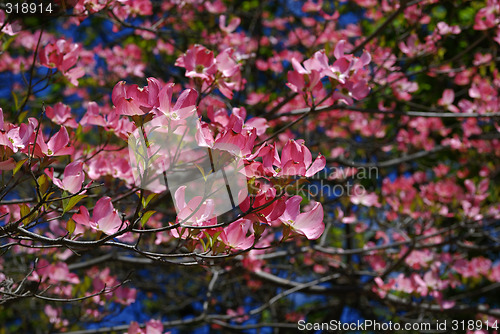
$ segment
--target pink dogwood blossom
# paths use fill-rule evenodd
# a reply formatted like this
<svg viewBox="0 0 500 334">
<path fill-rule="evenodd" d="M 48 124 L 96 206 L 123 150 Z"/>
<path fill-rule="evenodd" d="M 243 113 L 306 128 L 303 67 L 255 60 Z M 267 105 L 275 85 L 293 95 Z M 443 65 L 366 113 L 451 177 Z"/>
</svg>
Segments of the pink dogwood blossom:
<svg viewBox="0 0 500 334">
<path fill-rule="evenodd" d="M 231 33 L 237 28 L 241 21 L 241 19 L 237 17 L 231 19 L 228 25 L 226 27 L 226 17 L 225 15 L 221 15 L 219 18 L 219 28 L 223 31 L 228 34 Z"/>
<path fill-rule="evenodd" d="M 71 43 L 63 39 L 59 39 L 54 43 L 50 43 L 43 48 L 39 54 L 39 59 L 41 64 L 50 68 L 57 68 L 64 74 L 73 85 L 78 86 L 78 79 L 85 75 L 84 68 L 78 66 L 74 67 L 77 63 L 81 49 L 81 45 L 76 43 Z"/>
<path fill-rule="evenodd" d="M 438 104 L 446 108 L 450 111 L 456 113 L 461 111 L 454 105 L 453 104 L 455 97 L 453 90 L 449 89 L 445 89 L 443 92 L 442 98 L 438 99 Z"/>
<path fill-rule="evenodd" d="M 64 177 L 62 181 L 54 176 L 54 172 L 53 169 L 49 170 L 45 170 L 45 172 L 53 181 L 56 186 L 60 188 L 73 194 L 77 193 L 81 189 L 85 176 L 82 169 L 84 163 L 80 162 L 72 162 L 66 166 L 63 173 Z"/>
<path fill-rule="evenodd" d="M 305 146 L 303 141 L 289 140 L 285 145 L 282 152 L 281 158 L 279 175 L 300 175 L 308 177 L 312 176 L 325 167 L 326 160 L 321 154 L 312 162 L 312 156 L 308 148 Z"/>
<path fill-rule="evenodd" d="M 110 197 L 106 196 L 98 200 L 94 207 L 93 214 L 91 219 L 88 209 L 84 206 L 80 206 L 79 213 L 74 214 L 72 218 L 76 223 L 90 227 L 95 230 L 101 231 L 106 234 L 111 235 L 119 231 L 121 227 L 126 226 L 122 221 L 116 209 L 114 208 Z"/>
<path fill-rule="evenodd" d="M 129 116 L 138 115 L 142 115 L 150 111 L 151 107 L 148 100 L 149 96 L 148 91 L 135 85 L 126 85 L 125 81 L 119 81 L 115 86 L 112 93 L 112 99 L 113 103 L 117 109 L 119 115 L 124 115 Z"/>
<path fill-rule="evenodd" d="M 71 109 L 70 107 L 60 102 L 59 102 L 53 106 L 55 107 L 47 106 L 46 109 L 46 115 L 55 123 L 60 125 L 64 125 L 73 128 L 77 128 L 77 122 L 72 118 Z"/>
<path fill-rule="evenodd" d="M 37 153 L 40 155 L 55 156 L 69 155 L 74 153 L 74 147 L 69 146 L 69 136 L 68 132 L 64 126 L 55 134 L 51 137 L 47 143 L 43 140 L 43 136 L 40 132 L 38 135 L 37 142 L 37 150 L 42 151 Z"/>
<path fill-rule="evenodd" d="M 192 78 L 200 78 L 208 81 L 217 71 L 216 61 L 213 52 L 201 45 L 196 45 L 191 48 L 183 55 L 179 57 L 176 61 L 175 65 L 186 69 L 186 76 Z"/>
<path fill-rule="evenodd" d="M 255 238 L 253 234 L 247 235 L 248 231 L 251 226 L 251 221 L 247 219 L 241 219 L 232 223 L 228 226 L 223 229 L 220 235 L 220 239 L 228 246 L 234 249 L 246 249 L 250 248 L 253 244 Z"/>
<path fill-rule="evenodd" d="M 325 228 L 323 221 L 323 207 L 318 201 L 309 212 L 300 213 L 300 203 L 303 198 L 297 195 L 290 198 L 286 202 L 286 208 L 283 214 L 279 219 L 283 224 L 288 225 L 296 232 L 311 240 L 319 238 L 323 232 Z"/>
<path fill-rule="evenodd" d="M 185 119 L 193 114 L 196 110 L 196 100 L 198 95 L 195 90 L 191 89 L 184 90 L 179 97 L 177 101 L 172 108 L 171 101 L 173 88 L 173 84 L 167 84 L 162 88 L 158 94 L 159 104 L 158 109 L 166 116 L 173 120 Z"/>
<path fill-rule="evenodd" d="M 215 225 L 216 219 L 213 214 L 214 210 L 214 203 L 212 199 L 208 199 L 202 203 L 202 196 L 196 196 L 187 203 L 185 201 L 185 196 L 186 186 L 181 186 L 176 191 L 174 197 L 178 212 L 177 218 L 179 222 L 187 225 L 204 226 Z"/>
</svg>

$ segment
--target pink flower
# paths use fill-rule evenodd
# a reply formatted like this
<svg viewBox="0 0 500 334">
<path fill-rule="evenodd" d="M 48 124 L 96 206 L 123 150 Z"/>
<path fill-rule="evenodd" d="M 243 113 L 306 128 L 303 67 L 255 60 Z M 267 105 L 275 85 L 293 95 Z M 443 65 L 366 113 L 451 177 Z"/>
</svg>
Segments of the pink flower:
<svg viewBox="0 0 500 334">
<path fill-rule="evenodd" d="M 185 119 L 192 115 L 196 110 L 196 101 L 198 96 L 197 92 L 193 89 L 189 89 L 185 90 L 181 93 L 174 106 L 172 108 L 171 101 L 173 89 L 174 84 L 166 84 L 159 92 L 159 105 L 158 109 L 166 116 L 173 120 Z"/>
<path fill-rule="evenodd" d="M 120 218 L 116 209 L 114 208 L 110 197 L 106 196 L 98 200 L 94 208 L 92 220 L 90 218 L 89 211 L 84 206 L 80 206 L 80 213 L 74 214 L 72 218 L 75 222 L 92 228 L 93 229 L 101 231 L 106 234 L 111 235 L 119 231 L 124 224 Z"/>
<path fill-rule="evenodd" d="M 10 23 L 5 22 L 6 20 L 5 10 L 0 10 L 0 27 L 2 27 L 1 33 L 2 32 L 10 36 L 14 36 L 15 35 L 20 31 L 22 30 L 22 26 L 17 22 L 19 21 L 14 21 Z"/>
<path fill-rule="evenodd" d="M 207 1 L 203 2 L 203 4 L 208 12 L 215 14 L 219 14 L 224 12 L 228 9 L 227 8 L 221 0 L 216 0 L 214 1 Z"/>
<path fill-rule="evenodd" d="M 64 319 L 65 320 L 61 319 L 60 315 L 63 311 L 60 309 L 55 308 L 50 305 L 46 304 L 44 308 L 44 312 L 45 314 L 48 318 L 50 323 L 55 325 L 58 326 L 67 326 L 68 324 L 68 320 Z"/>
<path fill-rule="evenodd" d="M 476 30 L 486 30 L 490 28 L 497 27 L 500 23 L 500 17 L 498 14 L 500 10 L 500 4 L 495 0 L 488 0 L 486 7 L 480 9 L 477 13 L 475 19 L 475 23 L 473 27 Z"/>
<path fill-rule="evenodd" d="M 91 13 L 95 13 L 100 11 L 106 7 L 106 1 L 104 0 L 85 0 L 81 1 L 78 1 L 74 8 L 76 12 L 83 12 L 86 10 L 88 10 L 90 14 Z"/>
<path fill-rule="evenodd" d="M 345 216 L 343 210 L 339 208 L 337 208 L 337 217 L 342 223 L 347 224 L 353 224 L 357 222 L 357 219 L 353 212 L 351 212 L 349 216 Z"/>
<path fill-rule="evenodd" d="M 495 40 L 500 46 L 500 29 L 497 29 L 497 33 L 495 37 L 492 39 Z"/>
<path fill-rule="evenodd" d="M 245 212 L 250 210 L 250 206 L 252 205 L 252 214 L 246 217 L 251 219 L 255 218 L 255 219 L 260 221 L 264 223 L 270 224 L 277 219 L 282 215 L 285 209 L 285 204 L 283 200 L 274 200 L 276 197 L 276 190 L 273 186 L 266 189 L 261 186 L 257 195 L 251 199 L 248 196 L 244 199 L 240 201 L 240 208 Z M 260 183 L 255 183 L 256 187 Z"/>
<path fill-rule="evenodd" d="M 128 329 L 127 334 L 162 334 L 163 332 L 163 325 L 161 321 L 160 320 L 150 319 L 146 324 L 146 326 L 144 330 L 141 329 L 138 323 L 134 321 L 130 323 L 130 325 Z M 169 332 L 164 333 L 167 334 L 171 332 Z"/>
<path fill-rule="evenodd" d="M 68 78 L 73 85 L 77 86 L 78 84 L 77 78 L 82 77 L 85 73 L 82 67 L 74 67 L 78 60 L 81 49 L 81 45 L 74 43 L 70 43 L 63 39 L 59 39 L 55 43 L 51 43 L 47 45 L 40 51 L 39 56 L 40 63 L 44 66 L 51 68 L 57 68 Z"/>
<path fill-rule="evenodd" d="M 4 126 L 4 119 L 3 110 L 0 106 L 0 131 L 5 131 Z"/>
<path fill-rule="evenodd" d="M 416 34 L 412 34 L 407 38 L 406 43 L 403 41 L 400 42 L 399 45 L 400 50 L 410 58 L 415 57 L 421 54 L 425 51 L 425 45 L 419 43 L 418 37 Z"/>
<path fill-rule="evenodd" d="M 64 190 L 74 194 L 81 190 L 82 184 L 85 178 L 82 168 L 84 163 L 80 162 L 72 162 L 65 167 L 64 174 L 63 172 L 64 177 L 63 181 L 58 179 L 53 176 L 53 167 L 49 172 L 48 168 L 45 172 L 53 181 L 55 185 Z"/>
<path fill-rule="evenodd" d="M 356 184 L 353 190 L 353 194 L 350 197 L 350 202 L 356 205 L 361 205 L 369 207 L 373 206 L 378 207 L 382 206 L 381 205 L 378 201 L 378 196 L 374 193 L 369 193 L 361 186 L 357 184 Z"/>
<path fill-rule="evenodd" d="M 338 42 L 334 51 L 334 55 L 337 60 L 333 64 L 333 65 L 326 70 L 324 74 L 332 78 L 338 80 L 342 84 L 346 83 L 346 79 L 353 76 L 357 71 L 368 65 L 371 61 L 371 57 L 368 52 L 364 52 L 360 58 L 357 58 L 351 55 L 346 55 L 344 50 L 346 42 L 344 39 Z"/>
<path fill-rule="evenodd" d="M 337 60 L 330 66 L 329 61 L 324 51 L 318 51 L 310 58 L 303 62 L 304 67 L 293 57 L 291 61 L 295 71 L 288 72 L 288 81 L 287 86 L 295 92 L 304 94 L 309 91 L 318 94 L 322 87 L 321 80 L 324 76 L 328 76 L 331 81 L 337 81 L 333 85 L 338 88 L 334 92 L 333 98 L 337 100 L 341 100 L 348 104 L 352 104 L 354 99 L 358 100 L 367 96 L 370 90 L 366 80 L 362 79 L 363 68 L 371 62 L 371 55 L 365 51 L 360 58 L 345 54 L 344 50 L 346 42 L 342 40 L 335 46 L 334 55 Z"/>
<path fill-rule="evenodd" d="M 162 334 L 163 332 L 163 325 L 161 321 L 160 320 L 150 319 L 146 324 L 146 334 Z"/>
<path fill-rule="evenodd" d="M 411 276 L 411 282 L 413 286 L 414 291 L 418 293 L 422 296 L 426 296 L 428 293 L 428 289 L 427 285 L 420 275 L 413 273 Z"/>
<path fill-rule="evenodd" d="M 129 7 L 130 5 L 130 9 L 126 9 L 134 16 L 137 14 L 140 15 L 152 15 L 153 13 L 153 8 L 150 0 L 130 0 L 126 2 Z"/>
<path fill-rule="evenodd" d="M 78 58 L 78 54 L 80 47 L 77 43 L 69 43 L 63 39 L 58 39 L 55 43 L 51 43 L 45 46 L 40 53 L 39 56 L 41 64 L 51 68 L 56 67 L 64 72 L 70 68 L 75 65 Z"/>
<path fill-rule="evenodd" d="M 384 283 L 384 281 L 379 277 L 375 277 L 374 280 L 378 288 L 378 289 L 374 287 L 374 291 L 376 291 L 379 295 L 380 297 L 385 298 L 385 297 L 390 290 L 394 288 L 395 283 L 396 283 L 394 279 L 391 279 L 389 283 Z"/>
<path fill-rule="evenodd" d="M 131 85 L 127 86 L 125 81 L 119 81 L 115 86 L 112 93 L 112 100 L 117 110 L 118 114 L 123 115 L 131 116 L 136 115 L 142 115 L 150 111 L 151 107 L 149 103 L 149 98 L 148 89 L 140 88 L 136 85 Z"/>
<path fill-rule="evenodd" d="M 236 18 L 231 19 L 230 23 L 226 26 L 226 17 L 225 15 L 221 15 L 219 18 L 219 28 L 223 31 L 228 34 L 233 32 L 238 26 L 240 24 L 241 20 L 239 17 L 234 17 Z"/>
<path fill-rule="evenodd" d="M 186 225 L 203 226 L 216 225 L 216 218 L 214 215 L 214 202 L 212 199 L 208 199 L 201 204 L 202 196 L 194 196 L 187 204 L 185 201 L 185 194 L 186 186 L 181 186 L 176 191 L 174 197 L 176 206 L 178 210 L 178 214 L 177 217 L 178 221 Z"/>
<path fill-rule="evenodd" d="M 236 310 L 230 309 L 227 310 L 227 315 L 231 316 L 233 320 L 239 323 L 243 322 L 249 319 L 249 316 L 246 314 L 245 309 L 243 306 L 239 306 Z"/>
<path fill-rule="evenodd" d="M 307 12 L 317 12 L 321 10 L 322 8 L 323 1 L 321 0 L 317 2 L 319 3 L 315 3 L 309 0 L 304 3 L 302 7 L 302 11 Z"/>
<path fill-rule="evenodd" d="M 0 162 L 0 171 L 6 171 L 15 169 L 16 165 L 16 161 L 12 158 L 8 158 L 7 160 L 1 161 Z"/>
<path fill-rule="evenodd" d="M 442 21 L 437 24 L 438 33 L 441 35 L 454 34 L 458 34 L 462 31 L 461 30 L 458 25 L 453 26 L 449 26 L 447 23 Z"/>
<path fill-rule="evenodd" d="M 478 52 L 479 53 L 475 53 L 474 58 L 473 64 L 474 66 L 478 66 L 483 64 L 487 64 L 491 62 L 493 58 L 493 55 L 490 53 L 482 54 Z"/>
<path fill-rule="evenodd" d="M 497 282 L 499 282 L 500 280 L 500 263 L 497 263 L 496 265 L 491 268 L 491 272 L 489 276 L 490 281 Z"/>
<path fill-rule="evenodd" d="M 217 84 L 220 91 L 226 97 L 231 99 L 233 96 L 233 90 L 239 90 L 244 86 L 241 84 L 242 80 L 240 72 L 240 65 L 237 61 L 234 50 L 231 48 L 227 48 L 219 54 L 216 58 L 216 62 L 218 74 L 222 76 L 221 78 L 217 80 Z"/>
<path fill-rule="evenodd" d="M 290 71 L 287 76 L 288 80 L 287 86 L 293 91 L 297 93 L 304 94 L 308 91 L 312 91 L 315 92 L 321 89 L 322 85 L 320 80 L 322 76 L 318 70 L 317 63 L 313 61 L 305 61 L 304 64 L 305 68 L 293 57 L 291 61 L 294 71 Z"/>
<path fill-rule="evenodd" d="M 299 175 L 308 177 L 312 176 L 324 168 L 326 164 L 326 160 L 324 156 L 320 155 L 312 163 L 312 156 L 309 150 L 302 141 L 289 140 L 283 149 L 281 159 L 281 169 L 278 174 L 281 175 Z"/>
<path fill-rule="evenodd" d="M 89 125 L 95 125 L 103 127 L 106 127 L 107 123 L 102 113 L 99 109 L 99 105 L 95 102 L 94 101 L 90 101 L 87 106 L 87 111 L 86 113 L 81 120 L 80 123 L 82 126 Z"/>
<path fill-rule="evenodd" d="M 339 100 L 349 105 L 354 103 L 353 99 L 360 100 L 366 97 L 370 93 L 370 89 L 366 80 L 352 81 L 352 80 L 347 82 L 343 85 L 341 85 L 342 90 L 336 90 L 333 95 L 333 99 Z"/>
<path fill-rule="evenodd" d="M 70 69 L 66 72 L 64 74 L 66 77 L 70 82 L 72 84 L 75 86 L 78 86 L 78 79 L 84 76 L 85 74 L 85 72 L 83 68 L 81 67 L 75 67 Z"/>
<path fill-rule="evenodd" d="M 41 150 L 41 153 L 48 156 L 54 156 L 71 155 L 74 151 L 74 147 L 68 147 L 69 143 L 69 136 L 67 131 L 64 125 L 56 134 L 51 137 L 46 144 L 43 139 L 41 140 L 37 140 L 38 145 L 37 149 Z M 38 134 L 39 138 L 43 138 L 40 132 L 39 134 Z"/>
<path fill-rule="evenodd" d="M 176 61 L 175 65 L 186 69 L 186 76 L 192 78 L 200 78 L 209 81 L 217 71 L 216 61 L 213 52 L 201 45 L 193 45 L 185 54 L 180 56 Z"/>
<path fill-rule="evenodd" d="M 76 122 L 72 117 L 71 112 L 71 108 L 68 106 L 60 102 L 58 102 L 54 107 L 48 106 L 46 108 L 46 113 L 47 117 L 51 119 L 56 124 L 68 126 L 72 128 L 77 128 L 78 126 Z"/>
<path fill-rule="evenodd" d="M 232 153 L 233 155 L 241 157 L 251 153 L 256 137 L 257 137 L 255 128 L 244 132 L 240 130 L 237 132 L 229 128 L 219 135 L 216 139 L 212 147 L 218 149 L 226 151 Z"/>
<path fill-rule="evenodd" d="M 200 122 L 197 122 L 196 127 L 197 125 L 197 131 L 195 136 L 196 138 L 197 144 L 201 147 L 213 147 L 214 143 L 214 140 L 213 135 L 208 124 L 204 123 Z"/>
<path fill-rule="evenodd" d="M 394 82 L 395 77 L 399 76 L 400 75 L 396 73 L 389 75 L 388 81 L 394 81 L 391 86 L 394 94 L 397 99 L 405 101 L 409 101 L 412 98 L 410 93 L 417 92 L 419 85 L 415 82 L 411 82 L 405 77 L 400 78 L 400 79 L 395 81 Z"/>
<path fill-rule="evenodd" d="M 22 123 L 19 127 L 13 127 L 7 132 L 6 137 L 2 138 L 2 144 L 12 149 L 15 154 L 19 150 L 27 150 L 28 146 L 33 139 L 36 127 L 38 126 L 38 122 L 34 119 L 30 118 L 30 122 L 27 124 Z M 45 144 L 42 139 L 43 144 Z"/>
<path fill-rule="evenodd" d="M 232 248 L 237 249 L 246 249 L 250 248 L 253 244 L 255 238 L 253 234 L 247 237 L 247 234 L 251 225 L 251 221 L 247 219 L 239 219 L 223 229 L 220 238 L 223 243 Z"/>
<path fill-rule="evenodd" d="M 454 105 L 453 104 L 455 98 L 454 91 L 451 89 L 445 89 L 443 92 L 442 99 L 441 97 L 438 101 L 438 105 L 445 107 L 446 107 L 449 111 L 457 113 L 461 111 Z"/>
<path fill-rule="evenodd" d="M 325 228 L 323 221 L 323 209 L 321 204 L 318 201 L 311 210 L 304 213 L 300 213 L 300 203 L 302 200 L 301 196 L 296 195 L 286 200 L 286 208 L 283 214 L 279 219 L 284 224 L 288 225 L 296 232 L 307 237 L 308 240 L 314 240 L 320 237 Z"/>
<path fill-rule="evenodd" d="M 63 262 L 59 262 L 55 264 L 50 264 L 46 259 L 41 259 L 37 264 L 33 279 L 45 281 L 48 278 L 50 283 L 66 282 L 74 284 L 81 283 L 77 275 L 73 273 L 70 273 L 67 264 Z"/>
</svg>

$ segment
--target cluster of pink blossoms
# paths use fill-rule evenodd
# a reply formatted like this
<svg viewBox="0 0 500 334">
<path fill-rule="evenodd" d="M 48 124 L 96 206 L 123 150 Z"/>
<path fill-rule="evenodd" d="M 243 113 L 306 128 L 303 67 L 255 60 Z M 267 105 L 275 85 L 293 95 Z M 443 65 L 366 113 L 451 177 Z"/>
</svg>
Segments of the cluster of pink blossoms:
<svg viewBox="0 0 500 334">
<path fill-rule="evenodd" d="M 70 272 L 68 266 L 65 262 L 49 263 L 46 259 L 41 259 L 36 265 L 34 272 L 29 278 L 30 281 L 39 282 L 42 284 L 47 284 L 54 285 L 51 291 L 65 297 L 70 298 L 73 292 L 74 286 L 82 282 L 75 273 Z M 111 297 L 114 301 L 123 305 L 129 305 L 135 301 L 136 297 L 136 289 L 121 285 L 116 276 L 112 275 L 109 268 L 101 270 L 96 266 L 86 270 L 86 276 L 92 280 L 92 289 L 86 292 L 87 296 L 103 290 L 113 289 L 113 296 Z M 45 311 L 49 317 L 51 323 L 56 324 L 61 321 L 59 308 L 46 307 Z M 104 300 L 102 296 L 97 295 L 92 297 L 92 301 L 99 305 L 104 305 Z M 98 319 L 101 315 L 96 311 L 92 311 L 89 307 L 86 312 Z"/>
<path fill-rule="evenodd" d="M 163 325 L 161 321 L 159 320 L 152 319 L 148 321 L 147 321 L 144 329 L 141 329 L 138 323 L 134 321 L 131 322 L 127 332 L 126 334 L 169 334 L 170 332 L 171 331 L 165 332 L 163 330 Z"/>
<path fill-rule="evenodd" d="M 233 90 L 242 90 L 245 80 L 241 78 L 240 67 L 237 56 L 232 48 L 227 48 L 215 56 L 213 52 L 201 45 L 194 45 L 178 58 L 175 65 L 186 69 L 186 77 L 200 81 L 200 88 L 202 92 L 206 93 L 210 92 L 213 86 L 217 86 L 222 94 L 230 100 L 233 96 Z M 234 28 L 235 27 L 229 27 L 225 30 Z M 225 23 L 225 18 L 221 23 Z"/>
<path fill-rule="evenodd" d="M 252 222 L 264 223 L 270 226 L 288 225 L 292 230 L 311 239 L 317 239 L 324 229 L 322 206 L 317 202 L 308 212 L 300 213 L 301 196 L 296 196 L 289 199 L 277 198 L 276 189 L 269 186 L 270 179 L 277 177 L 302 176 L 309 177 L 325 167 L 326 159 L 320 155 L 313 161 L 311 152 L 305 147 L 303 141 L 290 140 L 285 145 L 280 156 L 275 145 L 264 144 L 254 151 L 256 139 L 265 132 L 267 125 L 264 119 L 255 117 L 247 120 L 245 108 L 234 108 L 229 116 L 226 110 L 209 108 L 207 115 L 211 123 L 200 121 L 196 131 L 196 141 L 199 146 L 226 151 L 243 159 L 245 166 L 241 171 L 245 176 L 262 178 L 268 180 L 263 182 L 256 181 L 252 199 L 242 197 L 240 207 L 243 211 L 252 213 L 223 228 L 210 229 L 206 232 L 212 235 L 219 231 L 219 239 L 230 248 L 245 249 L 251 247 L 255 240 L 255 232 Z M 115 105 L 115 114 L 124 116 L 150 115 L 150 121 L 156 126 L 172 129 L 181 128 L 188 118 L 196 114 L 196 103 L 198 95 L 195 90 L 190 89 L 182 91 L 174 105 L 172 98 L 174 88 L 173 84 L 163 84 L 155 78 L 148 78 L 148 86 L 140 87 L 119 82 L 114 88 L 112 98 Z M 213 226 L 217 222 L 213 215 L 214 203 L 210 200 L 202 201 L 202 197 L 198 196 L 185 202 L 185 185 L 175 191 L 174 197 L 179 213 L 176 220 L 192 226 Z M 118 226 L 122 223 L 108 215 L 104 218 L 106 223 L 114 219 L 115 223 L 99 229 L 109 234 L 117 231 Z M 96 219 L 92 222 L 84 208 L 80 208 L 82 213 L 74 218 L 78 223 L 82 217 L 97 229 Z M 207 64 L 206 72 L 188 74 L 201 78 L 208 78 L 213 69 Z M 179 229 L 170 231 L 174 237 L 186 238 L 190 232 Z M 161 155 L 161 150 L 157 150 L 155 144 L 151 143 L 149 149 L 154 154 Z M 262 162 L 254 160 L 258 157 L 262 158 Z"/>
<path fill-rule="evenodd" d="M 288 72 L 288 81 L 287 86 L 295 92 L 302 94 L 313 93 L 311 94 L 318 95 L 323 85 L 321 80 L 325 77 L 329 77 L 332 87 L 334 100 L 339 100 L 349 105 L 353 103 L 353 99 L 359 100 L 367 96 L 370 89 L 364 75 L 365 67 L 372 61 L 369 52 L 364 52 L 360 58 L 345 53 L 344 49 L 346 42 L 343 40 L 337 43 L 334 53 L 336 60 L 331 66 L 324 51 L 318 51 L 310 58 L 303 62 L 303 66 L 293 57 L 291 61 L 294 69 L 295 70 Z"/>
<path fill-rule="evenodd" d="M 41 65 L 51 68 L 56 68 L 61 71 L 72 84 L 76 86 L 78 85 L 78 79 L 85 75 L 84 68 L 76 66 L 81 50 L 81 45 L 69 42 L 64 39 L 58 39 L 55 43 L 51 43 L 45 46 L 41 51 L 39 55 L 39 58 Z"/>
<path fill-rule="evenodd" d="M 36 118 L 29 118 L 27 124 L 23 123 L 18 126 L 10 123 L 4 123 L 3 111 L 0 107 L 0 145 L 5 152 L 3 159 L 0 163 L 0 170 L 11 170 L 15 168 L 15 161 L 11 156 L 18 152 L 26 154 L 31 154 L 37 157 L 52 157 L 74 154 L 74 148 L 70 146 L 70 141 L 68 133 L 65 127 L 61 127 L 59 131 L 52 135 L 47 142 L 43 133 L 43 129 Z"/>
<path fill-rule="evenodd" d="M 302 141 L 289 140 L 282 149 L 281 157 L 275 144 L 263 144 L 253 152 L 257 138 L 265 133 L 267 126 L 265 119 L 256 117 L 246 120 L 245 108 L 234 108 L 229 115 L 226 110 L 209 108 L 207 113 L 210 123 L 200 121 L 197 131 L 196 139 L 199 146 L 228 151 L 232 154 L 238 154 L 245 161 L 245 167 L 241 172 L 248 177 L 263 178 L 254 183 L 255 189 L 252 198 L 241 199 L 241 209 L 249 215 L 220 230 L 219 239 L 230 248 L 245 249 L 253 246 L 255 232 L 252 221 L 271 226 L 287 225 L 292 230 L 311 239 L 319 238 L 324 228 L 322 206 L 317 202 L 306 213 L 300 213 L 301 197 L 279 198 L 275 188 L 269 185 L 273 178 L 296 176 L 310 177 L 323 168 L 326 162 L 324 157 L 320 155 L 313 160 L 312 155 Z M 149 78 L 147 86 L 128 85 L 120 81 L 113 90 L 112 98 L 115 108 L 107 114 L 107 119 L 99 113 L 97 104 L 91 102 L 81 124 L 113 128 L 118 135 L 130 133 L 136 125 L 123 116 L 151 115 L 151 121 L 179 125 L 189 116 L 195 115 L 198 94 L 191 88 L 180 93 L 175 104 L 171 101 L 175 86 L 171 84 L 164 84 L 154 78 Z M 70 146 L 69 134 L 65 126 L 72 128 L 75 124 L 70 108 L 60 103 L 47 109 L 48 116 L 56 123 L 62 125 L 59 131 L 46 142 L 42 131 L 37 132 L 38 122 L 32 117 L 28 123 L 18 126 L 0 124 L 4 133 L 0 134 L 0 142 L 10 149 L 11 154 L 20 151 L 28 155 L 32 146 L 37 157 L 66 155 L 74 153 L 74 148 Z M 76 224 L 74 231 L 76 236 L 84 234 L 87 229 L 113 235 L 131 223 L 122 220 L 108 197 L 102 197 L 95 203 L 92 218 L 85 206 L 81 206 L 72 219 Z M 59 189 L 72 194 L 84 193 L 85 170 L 92 180 L 97 179 L 103 175 L 91 164 L 99 158 L 106 159 L 100 154 L 95 160 L 83 163 L 76 160 L 66 166 L 61 176 L 57 176 L 52 169 L 46 169 L 45 173 Z M 180 209 L 179 220 L 191 215 L 191 225 L 210 226 L 216 223 L 212 215 L 213 203 L 205 203 L 199 207 L 199 199 L 193 199 L 185 204 L 180 188 L 174 196 Z M 2 164 L 4 169 L 14 169 L 15 163 L 9 156 Z M 123 159 L 122 173 L 125 178 L 132 166 Z M 181 237 L 177 231 L 172 230 L 173 237 Z M 112 125 L 124 123 L 128 125 L 118 128 Z M 262 162 L 255 159 L 261 158 Z"/>
</svg>

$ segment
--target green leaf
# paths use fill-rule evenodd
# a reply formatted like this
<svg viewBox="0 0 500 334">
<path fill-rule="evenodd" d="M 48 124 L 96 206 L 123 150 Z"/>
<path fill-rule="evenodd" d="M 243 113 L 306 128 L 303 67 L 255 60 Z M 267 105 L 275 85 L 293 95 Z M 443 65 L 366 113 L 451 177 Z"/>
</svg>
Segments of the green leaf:
<svg viewBox="0 0 500 334">
<path fill-rule="evenodd" d="M 472 24 L 474 20 L 476 10 L 472 7 L 467 7 L 459 11 L 459 18 L 462 24 Z"/>
<path fill-rule="evenodd" d="M 435 17 L 437 21 L 445 20 L 447 12 L 446 8 L 443 6 L 437 6 L 432 9 L 432 15 L 434 19 Z"/>
<path fill-rule="evenodd" d="M 207 244 L 203 241 L 204 240 L 200 238 L 199 240 L 201 243 L 204 251 L 206 252 L 207 250 Z"/>
<path fill-rule="evenodd" d="M 75 222 L 71 219 L 67 222 L 66 229 L 71 235 L 75 231 L 76 227 L 76 226 Z"/>
<path fill-rule="evenodd" d="M 28 111 L 26 111 L 22 112 L 20 115 L 19 113 L 18 119 L 18 123 L 22 123 L 26 117 L 28 113 Z"/>
<path fill-rule="evenodd" d="M 141 220 L 141 226 L 144 226 L 152 215 L 156 213 L 156 211 L 151 210 L 149 211 L 148 211 L 142 215 Z"/>
<path fill-rule="evenodd" d="M 48 179 L 47 175 L 43 174 L 37 179 L 37 182 L 39 186 L 41 194 L 42 194 L 46 193 L 49 187 L 50 183 L 48 180 Z"/>
<path fill-rule="evenodd" d="M 28 205 L 23 203 L 23 204 L 20 205 L 20 210 L 21 218 L 23 217 L 27 217 L 22 220 L 24 226 L 25 226 L 31 222 L 33 218 L 34 214 L 34 213 L 28 216 L 28 215 L 31 211 L 31 210 L 28 206 Z"/>
<path fill-rule="evenodd" d="M 143 196 L 142 201 L 143 208 L 146 208 L 152 199 L 156 197 L 159 194 L 153 193 L 146 197 L 145 199 Z"/>
<path fill-rule="evenodd" d="M 262 318 L 264 322 L 270 322 L 272 318 L 271 314 L 268 310 L 264 310 L 262 313 Z"/>
<path fill-rule="evenodd" d="M 3 38 L 3 43 L 1 46 L 3 52 L 7 51 L 7 50 L 10 45 L 15 39 L 14 37 L 6 38 L 4 38 L 6 36 L 3 32 L 0 36 L 0 38 Z"/>
<path fill-rule="evenodd" d="M 28 215 L 31 210 L 30 209 L 27 205 L 23 203 L 23 204 L 20 205 L 20 211 L 21 217 L 23 217 L 27 215 Z"/>
<path fill-rule="evenodd" d="M 261 236 L 265 229 L 265 225 L 258 222 L 254 222 L 253 225 L 254 231 L 256 236 Z"/>
<path fill-rule="evenodd" d="M 44 196 L 43 200 L 44 200 L 43 208 L 46 210 L 48 210 L 50 208 L 51 202 L 47 202 L 51 197 L 54 193 L 55 192 L 52 192 Z"/>
<path fill-rule="evenodd" d="M 11 92 L 11 93 L 13 97 L 14 101 L 14 106 L 17 111 L 19 108 L 19 103 L 18 98 L 14 91 Z"/>
<path fill-rule="evenodd" d="M 13 171 L 13 175 L 14 175 L 19 171 L 22 166 L 28 159 L 26 158 L 27 159 L 23 159 L 17 162 L 15 167 Z"/>
<path fill-rule="evenodd" d="M 283 224 L 283 234 L 281 242 L 283 242 L 287 240 L 289 238 L 292 231 L 292 229 L 289 225 Z"/>
<path fill-rule="evenodd" d="M 76 130 L 75 135 L 79 138 L 81 138 L 83 132 L 83 128 L 81 124 L 79 124 Z"/>
<path fill-rule="evenodd" d="M 208 231 L 203 231 L 204 234 L 207 239 L 207 248 L 213 246 L 213 240 L 211 235 L 206 232 Z"/>
<path fill-rule="evenodd" d="M 207 177 L 204 172 L 203 168 L 199 165 L 195 163 L 194 165 L 196 166 L 202 175 L 203 178 L 205 182 L 207 181 Z"/>
<path fill-rule="evenodd" d="M 222 232 L 223 231 L 219 231 L 215 233 L 211 238 L 210 248 L 211 247 L 212 249 L 217 239 Z"/>
<path fill-rule="evenodd" d="M 73 208 L 80 200 L 88 196 L 86 195 L 76 195 L 72 197 L 63 201 L 63 206 L 64 204 L 63 210 L 63 214 L 67 212 Z"/>
</svg>

